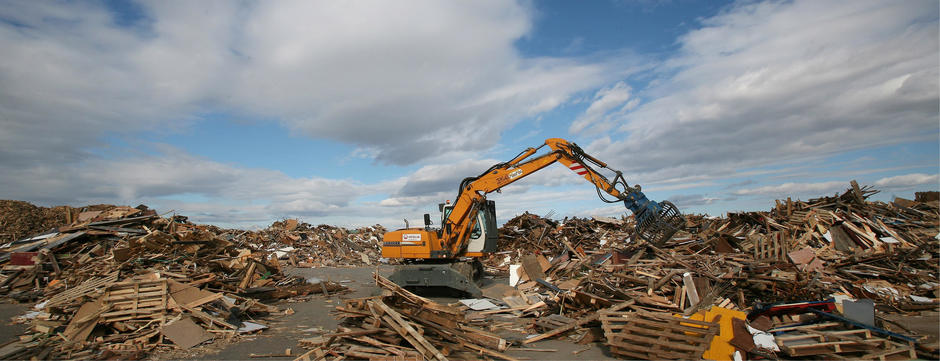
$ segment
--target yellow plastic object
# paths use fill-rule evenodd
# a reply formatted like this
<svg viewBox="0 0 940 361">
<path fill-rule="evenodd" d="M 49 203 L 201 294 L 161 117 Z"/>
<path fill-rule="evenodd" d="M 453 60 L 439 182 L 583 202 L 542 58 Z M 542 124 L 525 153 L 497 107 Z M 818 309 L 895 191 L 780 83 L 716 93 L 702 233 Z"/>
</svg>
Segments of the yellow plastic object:
<svg viewBox="0 0 940 361">
<path fill-rule="evenodd" d="M 713 338 L 709 349 L 705 351 L 701 358 L 706 359 L 720 361 L 732 360 L 736 348 L 728 342 L 734 337 L 732 322 L 732 318 L 736 318 L 746 320 L 746 313 L 739 311 L 714 306 L 706 311 L 701 311 L 690 316 L 689 319 L 703 321 L 712 322 L 718 315 L 722 315 L 719 321 L 719 333 Z"/>
</svg>

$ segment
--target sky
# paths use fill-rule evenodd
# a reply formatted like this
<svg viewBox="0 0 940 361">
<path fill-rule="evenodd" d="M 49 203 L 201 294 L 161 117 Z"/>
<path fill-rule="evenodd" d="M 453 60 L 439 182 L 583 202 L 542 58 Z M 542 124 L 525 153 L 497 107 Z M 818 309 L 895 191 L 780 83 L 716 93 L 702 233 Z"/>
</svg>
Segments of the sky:
<svg viewBox="0 0 940 361">
<path fill-rule="evenodd" d="M 38 205 L 141 204 L 190 217 L 190 221 L 242 228 L 263 227 L 283 218 L 352 227 L 380 224 L 392 229 L 437 212 L 437 203 L 455 198 L 459 182 L 550 138 L 566 138 L 621 172 L 631 185 L 639 184 L 650 199 L 673 201 L 682 212 L 721 216 L 727 212 L 769 209 L 781 197 L 805 200 L 844 192 L 852 179 L 882 191 L 872 199 L 913 198 L 913 192 L 940 189 L 940 48 L 937 1 L 687 1 L 606 0 L 590 1 L 271 1 L 2 1 L 0 9 L 0 199 L 26 200 Z M 623 205 L 600 202 L 592 186 L 563 166 L 554 165 L 489 195 L 501 222 L 526 211 L 555 218 L 629 215 Z"/>
</svg>

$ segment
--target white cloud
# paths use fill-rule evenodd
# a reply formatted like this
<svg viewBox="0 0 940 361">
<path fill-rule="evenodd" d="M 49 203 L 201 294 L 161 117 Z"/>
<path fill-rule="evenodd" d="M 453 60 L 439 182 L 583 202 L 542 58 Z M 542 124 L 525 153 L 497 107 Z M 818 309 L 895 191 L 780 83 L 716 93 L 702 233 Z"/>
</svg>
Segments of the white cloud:
<svg viewBox="0 0 940 361">
<path fill-rule="evenodd" d="M 395 182 L 399 186 L 390 193 L 388 197 L 379 202 L 379 206 L 390 207 L 409 207 L 416 209 L 448 200 L 454 201 L 461 181 L 465 178 L 479 175 L 499 161 L 489 159 L 466 159 L 466 160 L 426 165 L 407 176 L 400 179 Z"/>
<path fill-rule="evenodd" d="M 636 104 L 636 102 L 626 103 L 631 98 L 631 88 L 623 82 L 618 82 L 612 87 L 600 89 L 594 96 L 594 100 L 581 116 L 576 119 L 569 128 L 569 132 L 574 133 L 579 133 L 598 122 L 607 117 L 607 113 L 623 104 L 628 103 L 622 110 L 627 110 Z"/>
<path fill-rule="evenodd" d="M 178 131 L 208 112 L 225 112 L 278 120 L 300 135 L 348 143 L 362 150 L 355 156 L 374 156 L 378 162 L 403 165 L 443 153 L 486 150 L 498 142 L 500 133 L 523 118 L 556 108 L 574 93 L 602 85 L 608 65 L 558 58 L 522 58 L 513 43 L 531 30 L 532 10 L 526 5 L 507 1 L 441 2 L 339 2 L 280 1 L 248 3 L 209 1 L 196 3 L 144 2 L 144 19 L 132 26 L 116 26 L 112 12 L 97 3 L 4 2 L 0 7 L 0 44 L 5 54 L 0 61 L 0 161 L 3 165 L 76 161 L 88 157 L 87 148 L 99 145 L 106 134 L 146 131 Z"/>
<path fill-rule="evenodd" d="M 143 203 L 173 208 L 200 221 L 224 224 L 265 224 L 278 217 L 305 217 L 335 224 L 398 224 L 401 218 L 434 211 L 436 202 L 452 198 L 462 177 L 476 175 L 498 161 L 488 159 L 501 134 L 525 117 L 537 116 L 567 103 L 585 102 L 587 109 L 568 129 L 584 138 L 603 130 L 614 130 L 584 148 L 624 172 L 628 182 L 661 191 L 710 186 L 723 177 L 784 172 L 753 167 L 918 139 L 934 140 L 938 130 L 938 73 L 937 4 L 933 2 L 798 2 L 744 3 L 733 6 L 679 39 L 681 54 L 658 64 L 648 88 L 631 88 L 623 77 L 649 67 L 624 50 L 606 59 L 522 58 L 512 44 L 531 31 L 533 11 L 528 4 L 502 1 L 377 3 L 288 1 L 245 3 L 204 1 L 199 3 L 145 2 L 143 19 L 129 26 L 116 26 L 113 14 L 98 3 L 0 2 L 0 7 L 0 185 L 0 196 L 49 204 Z M 352 144 L 351 158 L 373 158 L 382 163 L 421 165 L 410 175 L 368 185 L 354 180 L 288 176 L 275 170 L 243 168 L 161 146 L 154 155 L 101 149 L 110 134 L 181 132 L 211 111 L 276 120 L 300 135 Z M 563 167 L 554 166 L 516 183 L 499 196 L 501 216 L 531 210 L 543 213 L 595 198 L 594 189 Z M 841 182 L 793 183 L 740 190 L 737 195 L 785 195 L 842 191 L 848 184 Z M 938 182 L 936 176 L 917 174 L 879 179 L 884 187 L 908 187 Z M 688 204 L 711 204 L 713 197 L 680 196 Z M 618 206 L 596 209 L 606 215 L 625 212 Z M 563 184 L 583 188 L 542 189 Z"/>
<path fill-rule="evenodd" d="M 875 187 L 887 189 L 907 189 L 918 186 L 927 186 L 929 190 L 937 190 L 940 185 L 940 179 L 936 173 L 932 175 L 920 173 L 914 173 L 912 174 L 908 174 L 882 178 L 874 182 Z"/>
<path fill-rule="evenodd" d="M 675 195 L 668 198 L 668 200 L 672 202 L 681 209 L 689 207 L 709 205 L 714 203 L 720 200 L 719 198 L 706 196 L 701 194 L 689 194 L 687 195 Z"/>
<path fill-rule="evenodd" d="M 732 192 L 735 195 L 762 195 L 777 196 L 800 195 L 808 195 L 817 196 L 842 191 L 848 187 L 848 182 L 844 181 L 831 181 L 827 182 L 805 183 L 789 182 L 783 184 L 759 187 L 747 189 L 743 189 Z"/>
<path fill-rule="evenodd" d="M 0 193 L 0 198 L 26 199 L 48 205 L 65 203 L 75 205 L 101 203 L 169 205 L 184 214 L 194 211 L 197 218 L 235 224 L 251 221 L 262 222 L 284 217 L 356 216 L 355 200 L 366 195 L 392 191 L 401 185 L 393 181 L 373 184 L 364 184 L 357 181 L 316 177 L 293 178 L 279 171 L 238 167 L 190 155 L 164 145 L 158 154 L 150 156 L 135 156 L 114 160 L 94 159 L 70 165 L 53 167 L 41 166 L 30 167 L 14 173 L 6 172 L 0 174 L 0 182 L 6 185 Z"/>
<path fill-rule="evenodd" d="M 884 2 L 880 1 L 792 1 L 736 4 L 717 16 L 703 20 L 704 27 L 680 37 L 680 54 L 664 62 L 651 86 L 636 93 L 645 102 L 616 119 L 622 124 L 616 132 L 595 140 L 585 149 L 615 164 L 626 164 L 625 172 L 650 180 L 709 175 L 722 177 L 743 170 L 835 154 L 849 150 L 904 143 L 914 140 L 935 141 L 940 128 L 938 122 L 940 53 L 937 28 L 938 3 L 931 1 Z"/>
</svg>

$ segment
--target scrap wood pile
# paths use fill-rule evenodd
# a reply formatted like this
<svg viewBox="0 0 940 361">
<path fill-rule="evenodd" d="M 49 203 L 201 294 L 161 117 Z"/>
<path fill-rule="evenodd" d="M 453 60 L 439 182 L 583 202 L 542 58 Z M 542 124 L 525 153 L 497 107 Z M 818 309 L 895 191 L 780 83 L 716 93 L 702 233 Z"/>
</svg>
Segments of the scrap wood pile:
<svg viewBox="0 0 940 361">
<path fill-rule="evenodd" d="M 24 201 L 6 200 L 0 200 L 0 242 L 7 242 L 19 239 L 46 231 L 62 225 L 67 225 L 66 218 L 62 216 L 66 208 L 65 206 L 50 208 L 36 206 Z M 100 206 L 90 206 L 91 209 Z"/>
<path fill-rule="evenodd" d="M 276 253 L 265 251 L 265 245 L 250 242 L 246 232 L 190 223 L 183 216 L 161 217 L 146 207 L 98 206 L 96 210 L 65 208 L 68 224 L 47 233 L 7 243 L 0 250 L 0 295 L 21 301 L 39 300 L 32 313 L 20 320 L 32 324 L 29 333 L 0 350 L 0 358 L 84 358 L 133 357 L 155 349 L 188 348 L 210 339 L 229 338 L 265 327 L 247 320 L 279 314 L 278 308 L 260 302 L 308 295 L 346 292 L 346 286 L 319 280 L 312 284 L 303 279 L 284 275 Z"/>
<path fill-rule="evenodd" d="M 380 225 L 359 228 L 354 230 L 325 225 L 314 226 L 291 219 L 273 223 L 266 230 L 248 233 L 249 242 L 264 245 L 264 249 L 274 252 L 279 258 L 289 261 L 292 266 L 307 267 L 356 266 L 368 266 L 378 262 L 381 257 L 381 241 L 386 229 Z"/>
<path fill-rule="evenodd" d="M 661 248 L 633 239 L 632 219 L 578 219 L 556 222 L 525 214 L 506 223 L 500 236 L 509 251 L 487 260 L 488 272 L 507 271 L 517 294 L 487 295 L 503 312 L 531 320 L 527 331 L 545 332 L 523 342 L 566 335 L 576 340 L 597 339 L 602 333 L 611 352 L 623 357 L 656 359 L 691 358 L 730 359 L 736 350 L 746 358 L 750 356 L 800 358 L 840 357 L 888 359 L 937 356 L 938 342 L 885 318 L 889 315 L 922 315 L 935 322 L 940 301 L 940 254 L 937 192 L 919 193 L 914 201 L 899 198 L 890 203 L 867 201 L 875 190 L 852 183 L 852 187 L 840 195 L 803 201 L 781 201 L 769 212 L 734 213 L 724 218 L 687 216 L 688 227 Z M 625 310 L 611 312 L 610 307 L 633 301 Z M 677 316 L 705 323 L 672 320 Z M 708 330 L 689 336 L 694 328 Z"/>
<path fill-rule="evenodd" d="M 337 306 L 335 312 L 342 320 L 336 332 L 301 340 L 301 346 L 311 349 L 296 360 L 383 359 L 418 360 L 445 360 L 449 358 L 473 359 L 482 357 L 508 359 L 513 359 L 502 353 L 510 345 L 507 340 L 484 330 L 467 316 L 465 309 L 441 304 L 414 294 L 375 273 L 373 278 L 384 291 L 380 296 L 345 300 L 345 306 Z"/>
</svg>

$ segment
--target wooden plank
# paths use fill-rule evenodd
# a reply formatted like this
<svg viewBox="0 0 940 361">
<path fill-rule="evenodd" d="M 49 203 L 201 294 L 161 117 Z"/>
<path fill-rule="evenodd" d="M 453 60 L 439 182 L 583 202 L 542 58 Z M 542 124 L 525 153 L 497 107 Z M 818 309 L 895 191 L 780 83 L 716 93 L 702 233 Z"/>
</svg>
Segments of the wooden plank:
<svg viewBox="0 0 940 361">
<path fill-rule="evenodd" d="M 250 261 L 250 264 L 247 269 L 245 274 L 238 287 L 238 288 L 243 290 L 248 288 L 250 286 L 254 279 L 255 270 L 257 266 L 254 261 Z"/>
<path fill-rule="evenodd" d="M 317 347 L 301 355 L 294 359 L 294 361 L 316 361 L 324 359 L 326 355 L 320 347 Z M 311 356 L 315 356 L 312 359 Z"/>
<path fill-rule="evenodd" d="M 496 335 L 478 328 L 462 325 L 460 324 L 458 336 L 465 338 L 478 345 L 490 348 L 501 352 L 507 349 L 509 343 L 504 339 Z"/>
<path fill-rule="evenodd" d="M 369 303 L 379 308 L 404 330 L 404 335 L 400 330 L 399 333 L 403 336 L 406 334 L 412 338 L 426 350 L 434 358 L 441 361 L 448 360 L 445 356 L 431 344 L 407 322 L 403 319 L 399 313 L 385 304 L 379 299 L 369 301 Z"/>
<path fill-rule="evenodd" d="M 51 297 L 45 304 L 46 308 L 58 306 L 96 291 L 97 289 L 105 287 L 117 280 L 119 272 L 116 271 L 108 275 L 100 278 L 93 278 L 86 281 L 77 286 L 59 293 Z"/>
<path fill-rule="evenodd" d="M 508 355 L 498 352 L 466 342 L 461 342 L 461 346 L 477 351 L 482 354 L 498 358 L 509 361 L 519 361 L 519 359 L 514 358 Z"/>
<path fill-rule="evenodd" d="M 536 255 L 532 254 L 528 254 L 523 256 L 521 260 L 522 266 L 528 276 L 532 280 L 545 279 L 546 277 L 545 273 L 544 273 Z"/>
<path fill-rule="evenodd" d="M 627 340 L 639 342 L 646 344 L 658 345 L 672 349 L 695 351 L 702 349 L 703 350 L 701 345 L 690 345 L 681 341 L 697 342 L 701 341 L 701 337 L 689 336 L 680 337 L 676 335 L 667 336 L 663 335 L 654 335 L 655 337 L 644 336 L 637 333 L 638 329 L 630 329 L 631 333 L 627 334 L 626 333 L 613 336 L 614 340 L 609 341 L 609 343 L 614 344 L 618 340 Z"/>
<path fill-rule="evenodd" d="M 184 305 L 178 305 L 182 308 L 190 312 L 194 316 L 207 321 L 213 323 L 232 329 L 237 330 L 238 327 L 229 323 L 225 321 L 209 315 L 193 308 L 188 307 Z"/>
<path fill-rule="evenodd" d="M 421 342 L 411 334 L 405 328 L 389 315 L 386 314 L 381 316 L 381 320 L 385 321 L 385 323 L 392 327 L 400 336 L 425 357 L 429 359 L 433 357 L 433 351 L 427 348 L 425 344 Z"/>
<path fill-rule="evenodd" d="M 108 312 L 100 315 L 103 318 L 108 318 L 116 316 L 131 315 L 147 315 L 157 313 L 164 310 L 164 308 L 159 306 L 155 306 L 157 307 L 131 309 L 116 311 Z"/>
<path fill-rule="evenodd" d="M 602 312 L 595 312 L 588 316 L 582 317 L 575 322 L 563 327 L 526 339 L 522 344 L 527 344 L 560 334 L 574 329 L 592 321 L 598 320 Z M 613 306 L 605 311 L 617 311 L 634 304 L 635 300 L 630 300 Z"/>
</svg>

